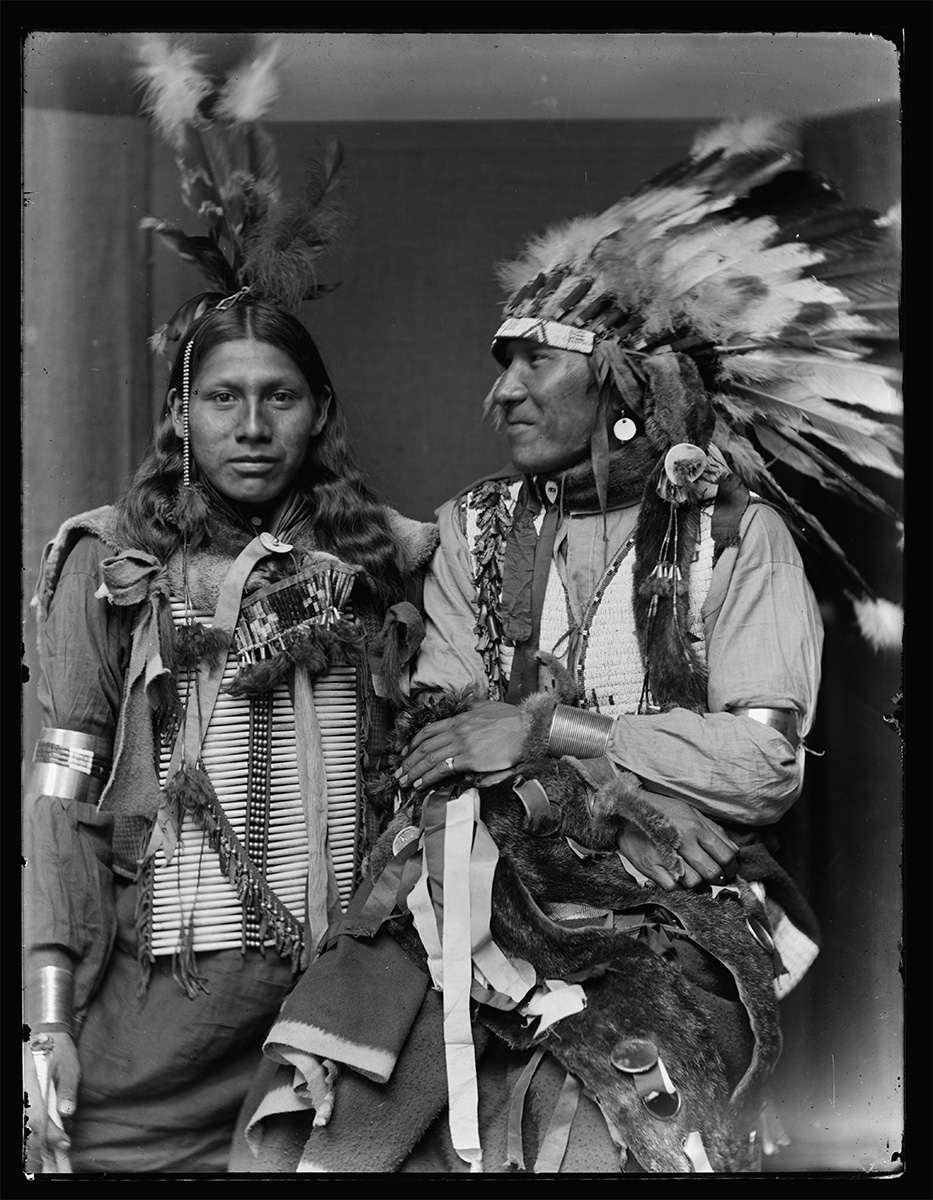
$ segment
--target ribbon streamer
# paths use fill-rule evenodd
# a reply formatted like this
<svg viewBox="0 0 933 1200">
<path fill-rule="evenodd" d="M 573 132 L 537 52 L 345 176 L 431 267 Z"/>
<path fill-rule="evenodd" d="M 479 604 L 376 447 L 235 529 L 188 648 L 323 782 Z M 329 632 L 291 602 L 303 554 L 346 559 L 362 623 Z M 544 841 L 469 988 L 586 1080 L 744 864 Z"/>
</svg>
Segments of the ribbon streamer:
<svg viewBox="0 0 933 1200">
<path fill-rule="evenodd" d="M 534 1174 L 557 1173 L 565 1155 L 571 1129 L 579 1101 L 581 1085 L 576 1077 L 568 1073 L 566 1077 L 553 1114 L 540 1148 L 534 1169 Z"/>
<path fill-rule="evenodd" d="M 526 1095 L 532 1079 L 545 1054 L 545 1047 L 539 1046 L 535 1050 L 522 1072 L 514 1087 L 510 1103 L 508 1122 L 506 1166 L 515 1165 L 524 1171 L 525 1167 L 523 1148 L 522 1125 Z"/>
<path fill-rule="evenodd" d="M 310 676 L 306 669 L 297 667 L 294 676 L 294 708 L 296 725 L 305 729 L 307 736 L 303 743 L 299 741 L 297 764 L 308 835 L 309 867 L 307 890 L 307 919 L 310 931 L 310 949 L 316 947 L 327 931 L 330 913 L 339 909 L 339 894 L 327 843 L 328 791 L 320 728 Z"/>
<path fill-rule="evenodd" d="M 478 1122 L 478 1090 L 470 1008 L 472 973 L 471 960 L 470 853 L 479 801 L 477 789 L 470 789 L 448 803 L 444 851 L 444 885 L 447 901 L 442 933 L 444 1025 L 449 1101 L 449 1126 L 454 1147 L 460 1157 L 475 1171 L 483 1169 Z"/>
</svg>

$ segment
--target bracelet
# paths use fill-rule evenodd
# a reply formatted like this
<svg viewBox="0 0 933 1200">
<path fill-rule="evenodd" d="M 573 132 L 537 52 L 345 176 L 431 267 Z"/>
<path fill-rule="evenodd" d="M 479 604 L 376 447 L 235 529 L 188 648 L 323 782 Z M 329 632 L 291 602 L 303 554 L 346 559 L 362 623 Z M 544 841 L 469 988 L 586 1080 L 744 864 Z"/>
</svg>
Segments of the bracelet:
<svg viewBox="0 0 933 1200">
<path fill-rule="evenodd" d="M 553 757 L 571 756 L 584 759 L 599 757 L 606 753 L 615 719 L 604 714 L 580 709 L 567 705 L 558 704 L 554 711 L 549 731 L 547 747 L 548 754 Z"/>
<path fill-rule="evenodd" d="M 39 1011 L 35 1026 L 62 1026 L 69 1032 L 73 1031 L 74 977 L 72 970 L 56 966 L 44 966 L 37 970 Z"/>
</svg>

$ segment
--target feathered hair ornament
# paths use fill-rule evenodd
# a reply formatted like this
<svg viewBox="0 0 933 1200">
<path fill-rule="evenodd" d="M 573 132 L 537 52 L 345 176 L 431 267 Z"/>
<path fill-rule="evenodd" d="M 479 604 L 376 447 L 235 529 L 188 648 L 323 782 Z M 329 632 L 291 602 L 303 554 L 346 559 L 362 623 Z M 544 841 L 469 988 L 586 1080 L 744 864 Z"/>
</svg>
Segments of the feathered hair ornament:
<svg viewBox="0 0 933 1200">
<path fill-rule="evenodd" d="M 577 218 L 529 241 L 521 257 L 499 267 L 500 279 L 510 293 L 492 351 L 500 360 L 505 339 L 523 338 L 590 355 L 597 384 L 614 384 L 623 402 L 646 415 L 645 432 L 663 460 L 678 442 L 722 452 L 728 467 L 745 485 L 788 512 L 797 535 L 819 551 L 840 578 L 864 636 L 876 646 L 900 646 L 902 617 L 899 607 L 876 596 L 829 533 L 776 478 L 771 469 L 778 464 L 902 526 L 898 513 L 848 469 L 862 466 L 901 479 L 903 447 L 899 344 L 900 224 L 896 210 L 884 215 L 848 205 L 830 182 L 798 167 L 784 124 L 760 117 L 721 126 L 696 138 L 689 159 L 663 172 L 599 215 Z M 651 410 L 659 379 L 677 381 L 676 362 L 684 379 L 699 377 L 703 387 L 688 388 L 666 408 L 674 420 L 659 420 Z M 679 451 L 658 488 L 663 499 L 683 500 L 687 454 Z M 691 422 L 704 428 L 703 437 L 683 436 Z"/>
<path fill-rule="evenodd" d="M 176 225 L 148 216 L 141 224 L 202 273 L 212 289 L 188 300 L 152 338 L 152 346 L 166 356 L 198 319 L 221 302 L 248 288 L 250 295 L 296 313 L 303 301 L 316 298 L 338 286 L 319 282 L 318 261 L 338 240 L 344 222 L 340 205 L 342 148 L 336 139 L 328 143 L 322 163 L 312 162 L 303 196 L 289 198 L 282 195 L 275 142 L 260 123 L 277 100 L 278 43 L 270 44 L 218 84 L 202 71 L 203 58 L 184 45 L 173 46 L 166 35 L 148 34 L 139 39 L 136 81 L 143 90 L 143 107 L 175 154 L 184 202 L 206 227 L 206 235 L 192 237 Z"/>
</svg>

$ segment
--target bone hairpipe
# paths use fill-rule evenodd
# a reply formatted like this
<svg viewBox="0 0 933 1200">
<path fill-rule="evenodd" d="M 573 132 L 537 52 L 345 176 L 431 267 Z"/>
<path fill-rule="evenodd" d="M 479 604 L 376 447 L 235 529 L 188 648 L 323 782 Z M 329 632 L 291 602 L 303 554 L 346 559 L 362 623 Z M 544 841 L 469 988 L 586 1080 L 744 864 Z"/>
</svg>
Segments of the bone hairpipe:
<svg viewBox="0 0 933 1200">
<path fill-rule="evenodd" d="M 218 884 L 207 887 L 194 883 L 190 883 L 175 889 L 170 897 L 166 896 L 153 903 L 153 910 L 156 915 L 175 910 L 180 902 L 198 897 L 198 919 L 212 911 L 240 911 L 241 903 L 235 888 L 229 883 L 224 887 Z M 283 885 L 281 892 L 274 889 L 284 903 L 287 899 L 302 898 L 304 893 L 304 883 L 292 881 L 291 885 Z"/>
</svg>

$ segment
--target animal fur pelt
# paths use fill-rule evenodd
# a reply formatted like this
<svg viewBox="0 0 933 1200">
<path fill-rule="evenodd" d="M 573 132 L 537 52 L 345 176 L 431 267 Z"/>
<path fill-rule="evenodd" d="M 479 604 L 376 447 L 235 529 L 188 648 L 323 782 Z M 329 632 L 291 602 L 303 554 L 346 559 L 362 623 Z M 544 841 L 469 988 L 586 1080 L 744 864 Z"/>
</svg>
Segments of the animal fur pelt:
<svg viewBox="0 0 933 1200">
<path fill-rule="evenodd" d="M 554 760 L 535 754 L 518 768 L 522 776 L 540 781 L 558 818 L 544 837 L 529 833 L 524 809 L 508 781 L 481 789 L 481 817 L 499 849 L 493 888 L 491 935 L 508 957 L 531 962 L 539 978 L 581 982 L 587 995 L 586 1008 L 551 1025 L 541 1038 L 515 1013 L 478 1005 L 477 1019 L 516 1049 L 542 1043 L 597 1101 L 610 1124 L 646 1171 L 691 1171 L 683 1140 L 699 1131 L 713 1171 L 754 1170 L 749 1134 L 759 1116 L 764 1081 L 779 1055 L 780 1042 L 771 957 L 749 932 L 748 917 L 768 927 L 764 909 L 741 873 L 733 888 L 716 895 L 639 885 L 613 851 L 619 822 L 632 819 L 670 855 L 676 855 L 674 834 L 634 777 L 626 774 L 596 789 L 572 759 Z M 657 1117 L 640 1097 L 632 1078 L 611 1065 L 612 1049 L 630 1037 L 653 1041 L 679 1097 L 678 1111 L 665 1118 Z M 407 742 L 424 723 L 465 710 L 473 700 L 469 693 L 433 695 L 423 707 L 402 714 L 395 737 Z M 562 902 L 584 904 L 627 916 L 619 923 L 569 927 L 547 917 L 543 905 Z M 373 852 L 370 872 L 375 880 L 393 858 L 392 843 L 399 830 L 420 820 L 421 797 L 412 792 Z M 424 966 L 425 954 L 410 919 L 393 918 L 389 926 L 411 957 Z M 630 928 L 639 913 L 647 918 L 638 936 Z M 525 702 L 531 710 L 549 701 L 540 694 Z M 660 938 L 651 933 L 652 925 L 667 930 Z"/>
</svg>

